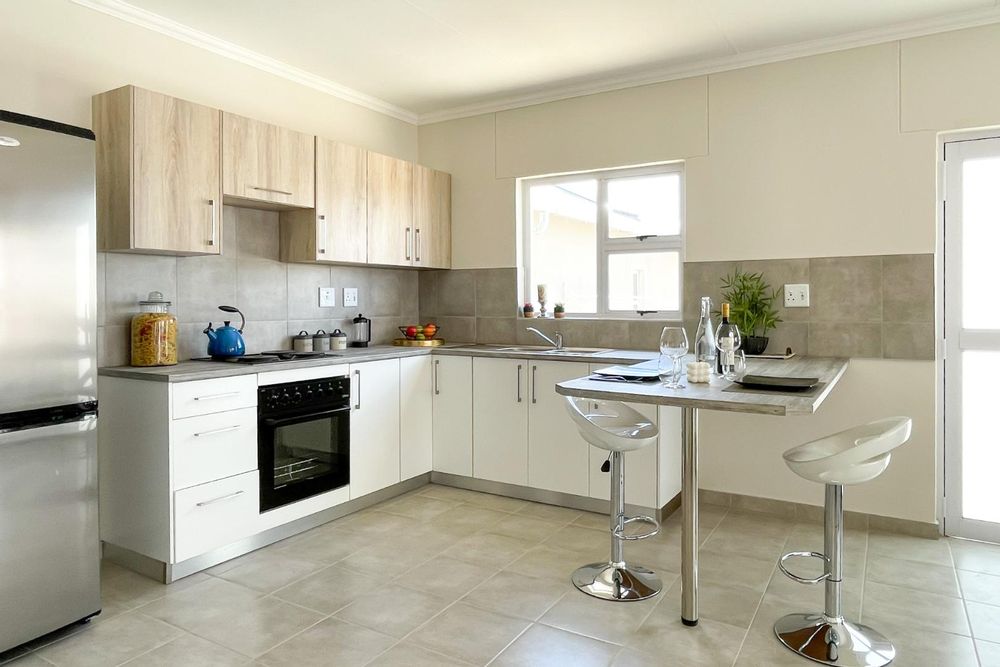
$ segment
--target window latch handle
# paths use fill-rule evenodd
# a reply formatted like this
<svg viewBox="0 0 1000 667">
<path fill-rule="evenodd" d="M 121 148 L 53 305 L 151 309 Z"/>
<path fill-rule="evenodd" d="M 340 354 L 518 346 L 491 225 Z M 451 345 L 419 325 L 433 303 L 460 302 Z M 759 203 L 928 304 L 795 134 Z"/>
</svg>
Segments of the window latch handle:
<svg viewBox="0 0 1000 667">
<path fill-rule="evenodd" d="M 659 312 L 658 310 L 638 310 L 636 311 L 635 311 L 640 317 L 644 316 L 648 314 L 655 314 Z"/>
</svg>

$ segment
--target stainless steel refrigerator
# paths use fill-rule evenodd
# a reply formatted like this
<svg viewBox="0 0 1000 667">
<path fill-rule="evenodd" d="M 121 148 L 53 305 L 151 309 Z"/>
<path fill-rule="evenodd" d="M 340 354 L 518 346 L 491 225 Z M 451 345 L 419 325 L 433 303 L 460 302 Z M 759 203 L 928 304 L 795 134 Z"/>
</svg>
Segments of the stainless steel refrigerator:
<svg viewBox="0 0 1000 667">
<path fill-rule="evenodd" d="M 0 110 L 0 652 L 100 612 L 96 423 L 96 331 L 95 149 L 92 132 L 86 130 Z"/>
</svg>

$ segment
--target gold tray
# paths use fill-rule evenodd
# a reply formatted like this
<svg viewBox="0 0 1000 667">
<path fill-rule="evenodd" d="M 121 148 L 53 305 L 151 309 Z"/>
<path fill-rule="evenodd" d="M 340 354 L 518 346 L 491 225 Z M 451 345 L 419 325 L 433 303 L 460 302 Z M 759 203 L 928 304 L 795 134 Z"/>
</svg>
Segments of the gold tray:
<svg viewBox="0 0 1000 667">
<path fill-rule="evenodd" d="M 402 346 L 431 347 L 443 345 L 446 342 L 442 339 L 414 340 L 403 338 L 398 338 L 393 340 L 393 345 Z"/>
</svg>

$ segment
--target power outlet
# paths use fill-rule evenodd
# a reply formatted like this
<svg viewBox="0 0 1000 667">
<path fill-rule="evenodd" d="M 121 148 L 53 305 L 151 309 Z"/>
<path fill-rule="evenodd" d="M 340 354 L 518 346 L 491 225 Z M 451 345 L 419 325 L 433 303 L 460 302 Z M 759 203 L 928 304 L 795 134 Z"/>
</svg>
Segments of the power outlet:
<svg viewBox="0 0 1000 667">
<path fill-rule="evenodd" d="M 319 307 L 335 307 L 335 288 L 329 287 L 319 287 Z"/>
<path fill-rule="evenodd" d="M 784 287 L 784 304 L 785 308 L 810 307 L 810 295 L 809 284 L 786 284 Z"/>
<path fill-rule="evenodd" d="M 344 307 L 356 307 L 359 305 L 358 292 L 358 288 L 343 288 L 343 303 Z"/>
</svg>

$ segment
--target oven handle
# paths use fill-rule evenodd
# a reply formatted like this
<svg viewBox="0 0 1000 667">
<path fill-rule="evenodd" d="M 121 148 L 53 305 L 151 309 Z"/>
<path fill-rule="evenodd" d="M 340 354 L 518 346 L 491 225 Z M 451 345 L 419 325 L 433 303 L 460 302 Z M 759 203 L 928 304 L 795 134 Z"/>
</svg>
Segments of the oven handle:
<svg viewBox="0 0 1000 667">
<path fill-rule="evenodd" d="M 282 418 L 266 418 L 261 420 L 262 424 L 269 427 L 278 427 L 289 424 L 302 422 L 335 415 L 339 413 L 350 412 L 350 405 L 343 407 L 316 413 L 312 413 L 300 414 L 295 416 Z"/>
</svg>

